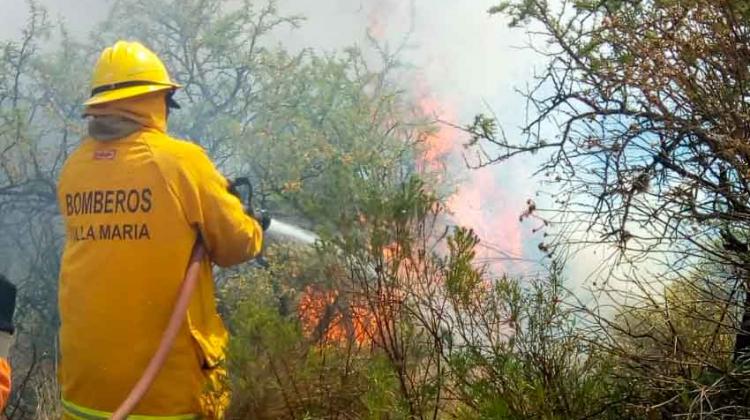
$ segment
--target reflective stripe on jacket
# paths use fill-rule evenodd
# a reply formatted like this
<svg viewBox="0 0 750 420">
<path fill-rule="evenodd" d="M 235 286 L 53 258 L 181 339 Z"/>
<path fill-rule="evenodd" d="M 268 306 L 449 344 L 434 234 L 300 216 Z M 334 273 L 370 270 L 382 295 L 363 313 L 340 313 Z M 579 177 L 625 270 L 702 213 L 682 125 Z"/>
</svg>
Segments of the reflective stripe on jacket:
<svg viewBox="0 0 750 420">
<path fill-rule="evenodd" d="M 61 402 L 64 414 L 64 419 L 79 420 L 106 420 L 111 418 L 113 414 L 112 412 L 106 412 L 82 407 L 63 399 Z M 152 416 L 132 415 L 128 416 L 128 420 L 189 420 L 198 419 L 201 417 L 192 413 L 187 415 L 161 416 Z"/>
<path fill-rule="evenodd" d="M 11 388 L 11 369 L 9 364 L 6 359 L 0 357 L 0 414 L 7 404 Z"/>
<path fill-rule="evenodd" d="M 259 253 L 263 234 L 257 222 L 245 215 L 240 200 L 227 192 L 227 183 L 201 148 L 191 143 L 174 139 L 165 134 L 166 124 L 164 92 L 160 92 L 87 108 L 88 115 L 119 115 L 136 121 L 144 128 L 133 134 L 113 141 L 102 141 L 86 138 L 69 157 L 62 171 L 58 188 L 58 198 L 67 233 L 60 271 L 59 307 L 61 320 L 60 337 L 60 381 L 63 398 L 78 416 L 113 412 L 135 384 L 156 349 L 166 326 L 180 287 L 194 242 L 200 235 L 213 262 L 225 267 L 245 261 Z M 160 374 L 133 414 L 144 416 L 179 416 L 189 413 L 211 415 L 200 395 L 223 359 L 227 333 L 216 311 L 211 263 L 207 257 L 202 266 L 199 282 L 189 308 L 188 317 Z"/>
</svg>

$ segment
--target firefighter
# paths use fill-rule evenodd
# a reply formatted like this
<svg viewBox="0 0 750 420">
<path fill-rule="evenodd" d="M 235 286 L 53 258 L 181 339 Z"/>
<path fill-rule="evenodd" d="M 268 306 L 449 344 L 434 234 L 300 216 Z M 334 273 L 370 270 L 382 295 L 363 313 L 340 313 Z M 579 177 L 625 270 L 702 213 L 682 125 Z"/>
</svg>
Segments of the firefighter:
<svg viewBox="0 0 750 420">
<path fill-rule="evenodd" d="M 16 299 L 16 287 L 7 280 L 4 276 L 0 275 L 0 413 L 4 409 L 9 397 L 11 386 L 11 369 L 7 360 L 14 333 L 14 327 L 12 322 Z"/>
<path fill-rule="evenodd" d="M 59 297 L 60 319 L 60 380 L 65 419 L 108 419 L 137 381 L 157 347 L 173 308 L 194 243 L 201 239 L 209 256 L 203 261 L 199 282 L 190 303 L 187 318 L 156 381 L 132 414 L 141 418 L 165 419 L 220 418 L 228 397 L 221 387 L 224 372 L 222 368 L 227 334 L 215 306 L 211 263 L 228 267 L 254 258 L 261 250 L 262 226 L 246 214 L 239 199 L 228 192 L 228 182 L 217 170 L 202 148 L 192 143 L 172 138 L 166 133 L 169 110 L 179 107 L 172 97 L 180 86 L 171 79 L 161 59 L 140 43 L 119 41 L 102 52 L 93 72 L 90 98 L 84 103 L 89 133 L 68 158 L 62 170 L 57 192 L 67 234 L 61 265 Z"/>
</svg>

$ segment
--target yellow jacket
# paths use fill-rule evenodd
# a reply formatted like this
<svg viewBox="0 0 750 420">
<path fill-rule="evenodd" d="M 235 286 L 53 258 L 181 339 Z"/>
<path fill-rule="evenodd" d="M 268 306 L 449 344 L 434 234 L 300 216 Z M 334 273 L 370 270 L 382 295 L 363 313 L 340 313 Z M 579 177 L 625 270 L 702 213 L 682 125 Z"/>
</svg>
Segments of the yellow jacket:
<svg viewBox="0 0 750 420">
<path fill-rule="evenodd" d="M 106 418 L 124 399 L 143 371 L 157 347 L 174 305 L 194 243 L 200 234 L 212 261 L 221 266 L 234 265 L 252 258 L 261 248 L 262 232 L 256 221 L 245 215 L 240 200 L 227 192 L 227 183 L 199 146 L 168 137 L 163 92 L 89 107 L 86 114 L 121 116 L 138 122 L 143 128 L 125 138 L 103 142 L 87 137 L 69 157 L 62 171 L 58 188 L 58 198 L 67 233 L 60 274 L 59 306 L 61 319 L 60 338 L 60 380 L 65 411 L 67 418 Z M 187 318 L 164 367 L 151 389 L 133 413 L 139 415 L 170 418 L 192 418 L 197 415 L 216 416 L 200 397 L 223 358 L 227 334 L 215 306 L 211 262 L 206 258 Z"/>
</svg>

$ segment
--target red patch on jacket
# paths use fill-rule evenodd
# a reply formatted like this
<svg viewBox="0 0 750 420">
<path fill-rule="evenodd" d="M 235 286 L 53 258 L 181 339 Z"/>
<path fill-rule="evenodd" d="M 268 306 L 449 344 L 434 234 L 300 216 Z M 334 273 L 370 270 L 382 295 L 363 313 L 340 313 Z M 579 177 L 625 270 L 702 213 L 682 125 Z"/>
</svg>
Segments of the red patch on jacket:
<svg viewBox="0 0 750 420">
<path fill-rule="evenodd" d="M 108 150 L 98 150 L 94 152 L 94 160 L 113 160 L 116 156 L 116 150 L 112 149 Z"/>
</svg>

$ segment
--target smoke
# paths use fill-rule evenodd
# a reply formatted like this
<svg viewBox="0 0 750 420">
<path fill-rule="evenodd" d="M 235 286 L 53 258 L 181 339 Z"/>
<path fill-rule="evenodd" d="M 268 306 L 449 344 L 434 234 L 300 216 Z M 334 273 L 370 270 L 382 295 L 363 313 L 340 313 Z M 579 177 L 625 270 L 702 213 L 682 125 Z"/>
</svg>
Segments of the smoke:
<svg viewBox="0 0 750 420">
<path fill-rule="evenodd" d="M 523 98 L 514 90 L 528 82 L 531 71 L 539 58 L 531 51 L 520 49 L 527 42 L 522 31 L 511 31 L 504 20 L 485 13 L 497 0 L 462 2 L 451 0 L 320 0 L 313 2 L 294 0 L 279 0 L 280 13 L 303 15 L 307 19 L 300 29 L 279 31 L 277 41 L 289 49 L 311 48 L 330 52 L 354 45 L 366 45 L 368 34 L 391 50 L 400 49 L 400 59 L 413 66 L 408 88 L 414 93 L 423 112 L 440 120 L 462 125 L 479 112 L 495 111 L 503 126 L 520 126 L 523 122 Z M 456 223 L 474 228 L 486 246 L 479 257 L 489 260 L 504 259 L 501 269 L 526 272 L 517 259 L 541 257 L 536 245 L 542 238 L 532 237 L 530 226 L 521 225 L 518 220 L 528 198 L 532 197 L 537 187 L 530 173 L 534 165 L 521 159 L 477 171 L 467 170 L 464 163 L 463 133 L 444 125 L 429 141 L 426 160 L 449 168 L 451 178 L 463 181 L 449 202 Z M 39 0 L 40 4 L 48 8 L 51 18 L 63 20 L 74 36 L 84 37 L 106 14 L 112 0 Z M 26 18 L 28 7 L 25 0 L 4 0 L 4 12 L 0 18 L 0 36 L 6 39 L 16 37 Z"/>
<path fill-rule="evenodd" d="M 397 45 L 408 35 L 409 41 L 403 53 L 407 61 L 415 63 L 412 89 L 417 93 L 422 111 L 442 122 L 437 133 L 426 141 L 427 149 L 424 158 L 431 169 L 444 165 L 453 179 L 461 179 L 448 203 L 454 222 L 473 229 L 483 242 L 477 257 L 497 272 L 527 273 L 530 269 L 526 255 L 540 256 L 532 243 L 531 232 L 520 224 L 519 216 L 528 197 L 533 195 L 535 188 L 528 166 L 515 165 L 469 170 L 465 164 L 465 134 L 453 127 L 471 119 L 477 113 L 486 111 L 481 104 L 513 103 L 512 110 L 520 109 L 522 97 L 512 92 L 512 87 L 526 77 L 533 64 L 532 57 L 518 50 L 508 51 L 513 41 L 523 44 L 509 32 L 501 20 L 489 17 L 485 12 L 493 2 L 486 2 L 484 9 L 479 2 L 415 1 L 410 2 L 370 1 L 364 3 L 370 35 L 387 44 Z M 522 115 L 514 111 L 505 117 L 520 124 Z"/>
<path fill-rule="evenodd" d="M 78 37 L 85 36 L 92 28 L 95 23 L 103 19 L 112 3 L 112 0 L 37 0 L 36 3 L 44 7 L 53 23 L 59 21 L 64 22 L 71 34 Z M 28 17 L 29 4 L 27 0 L 2 0 L 3 11 L 0 15 L 0 39 L 4 40 L 17 38 Z"/>
<path fill-rule="evenodd" d="M 386 37 L 387 31 L 386 23 L 384 18 L 388 16 L 388 11 L 394 9 L 396 5 L 393 1 L 387 0 L 382 0 L 373 4 L 368 14 L 368 22 L 367 27 L 371 35 L 372 36 L 377 39 L 383 39 Z"/>
</svg>

